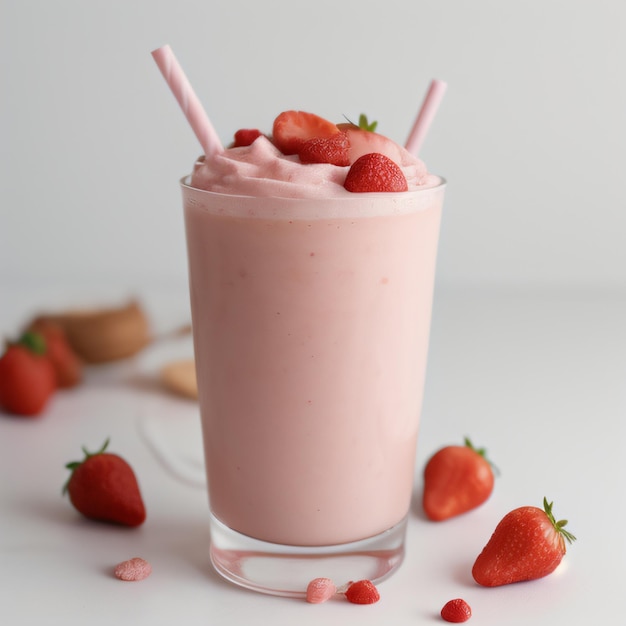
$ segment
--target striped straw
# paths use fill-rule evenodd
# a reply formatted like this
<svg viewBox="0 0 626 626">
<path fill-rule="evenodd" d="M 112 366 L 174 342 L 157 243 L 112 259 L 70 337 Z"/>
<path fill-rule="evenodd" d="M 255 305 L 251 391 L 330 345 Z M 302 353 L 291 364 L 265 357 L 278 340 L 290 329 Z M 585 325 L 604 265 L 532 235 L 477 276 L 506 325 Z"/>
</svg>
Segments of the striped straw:
<svg viewBox="0 0 626 626">
<path fill-rule="evenodd" d="M 423 142 L 434 118 L 445 93 L 447 86 L 445 82 L 438 80 L 433 80 L 431 83 L 421 108 L 417 116 L 413 127 L 406 142 L 405 147 L 410 153 L 417 157 Z"/>
<path fill-rule="evenodd" d="M 199 141 L 204 151 L 206 158 L 223 151 L 223 147 L 216 132 L 199 100 L 169 45 L 166 45 L 153 51 L 152 55 L 172 92 L 176 98 L 192 129 Z"/>
</svg>

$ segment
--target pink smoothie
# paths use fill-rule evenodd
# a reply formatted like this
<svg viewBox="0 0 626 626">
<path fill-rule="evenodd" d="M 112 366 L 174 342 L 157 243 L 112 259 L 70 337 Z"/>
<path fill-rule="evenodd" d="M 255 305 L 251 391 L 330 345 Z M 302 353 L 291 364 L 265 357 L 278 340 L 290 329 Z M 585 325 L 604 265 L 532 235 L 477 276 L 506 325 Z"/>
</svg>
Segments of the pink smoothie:
<svg viewBox="0 0 626 626">
<path fill-rule="evenodd" d="M 436 183 L 432 187 L 400 194 L 351 194 L 344 190 L 327 199 L 245 197 L 212 193 L 183 186 L 195 349 L 211 509 L 216 518 L 237 532 L 270 542 L 306 546 L 345 543 L 373 536 L 399 523 L 409 511 L 414 473 L 414 460 L 428 343 L 437 242 L 444 186 Z"/>
</svg>

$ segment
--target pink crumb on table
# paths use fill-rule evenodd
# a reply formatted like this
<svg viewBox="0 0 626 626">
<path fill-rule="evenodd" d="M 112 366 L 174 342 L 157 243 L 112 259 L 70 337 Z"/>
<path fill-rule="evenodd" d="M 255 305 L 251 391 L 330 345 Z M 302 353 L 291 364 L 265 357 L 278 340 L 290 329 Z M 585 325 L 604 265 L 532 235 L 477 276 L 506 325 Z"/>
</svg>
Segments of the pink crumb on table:
<svg viewBox="0 0 626 626">
<path fill-rule="evenodd" d="M 141 558 L 136 557 L 119 563 L 115 568 L 114 573 L 117 578 L 126 581 L 139 581 L 145 579 L 151 574 L 152 568 L 148 562 Z"/>
<path fill-rule="evenodd" d="M 310 603 L 321 603 L 330 599 L 336 592 L 336 587 L 332 580 L 328 578 L 315 578 L 308 584 L 306 594 L 306 601 Z"/>
</svg>

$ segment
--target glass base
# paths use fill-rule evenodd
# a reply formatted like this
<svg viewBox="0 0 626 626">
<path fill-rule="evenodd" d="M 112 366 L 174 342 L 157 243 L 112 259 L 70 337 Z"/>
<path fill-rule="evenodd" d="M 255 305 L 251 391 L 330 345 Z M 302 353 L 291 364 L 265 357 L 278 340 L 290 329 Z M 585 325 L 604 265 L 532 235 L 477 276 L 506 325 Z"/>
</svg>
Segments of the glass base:
<svg viewBox="0 0 626 626">
<path fill-rule="evenodd" d="M 231 582 L 248 589 L 268 594 L 291 597 L 305 597 L 308 583 L 315 578 L 322 577 L 331 578 L 339 590 L 351 581 L 367 579 L 377 583 L 389 577 L 403 561 L 407 518 L 395 526 L 374 537 L 346 544 L 315 547 L 301 547 L 270 543 L 255 539 L 232 530 L 211 515 L 210 523 L 211 537 L 210 557 L 213 565 L 219 574 Z"/>
</svg>

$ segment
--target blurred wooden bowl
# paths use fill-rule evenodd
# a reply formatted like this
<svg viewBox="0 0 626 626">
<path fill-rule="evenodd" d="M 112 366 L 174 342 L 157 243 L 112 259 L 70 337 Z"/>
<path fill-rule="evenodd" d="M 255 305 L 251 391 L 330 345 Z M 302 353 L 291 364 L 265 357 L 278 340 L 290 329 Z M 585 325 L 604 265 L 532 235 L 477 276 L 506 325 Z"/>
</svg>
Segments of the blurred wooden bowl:
<svg viewBox="0 0 626 626">
<path fill-rule="evenodd" d="M 73 349 L 86 363 L 95 364 L 120 360 L 134 355 L 147 346 L 152 340 L 147 317 L 137 301 L 132 300 L 121 307 L 70 310 L 53 314 L 42 314 L 35 319 L 33 324 L 48 320 L 59 324 L 65 331 L 68 341 Z"/>
</svg>

